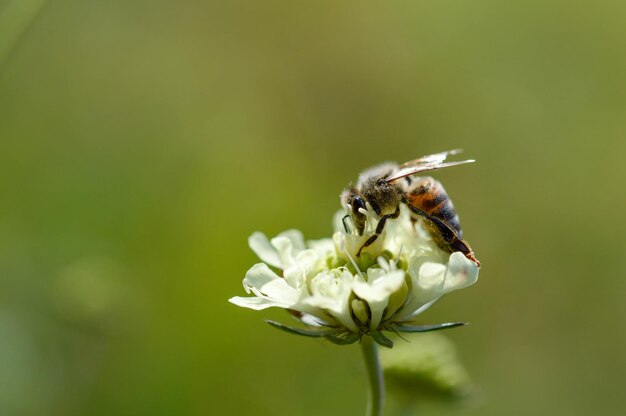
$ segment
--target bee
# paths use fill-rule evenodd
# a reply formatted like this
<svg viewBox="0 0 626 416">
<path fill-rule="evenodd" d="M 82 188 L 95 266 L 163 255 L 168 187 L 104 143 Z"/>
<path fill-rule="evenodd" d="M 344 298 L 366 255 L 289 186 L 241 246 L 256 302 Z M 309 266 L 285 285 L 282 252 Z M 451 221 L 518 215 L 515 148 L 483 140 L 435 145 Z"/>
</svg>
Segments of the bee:
<svg viewBox="0 0 626 416">
<path fill-rule="evenodd" d="M 471 163 L 475 160 L 444 162 L 448 156 L 460 153 L 460 148 L 450 151 L 424 156 L 400 165 L 389 162 L 368 169 L 361 173 L 355 186 L 349 186 L 341 194 L 342 205 L 350 212 L 342 220 L 347 231 L 346 219 L 351 218 L 358 234 L 363 235 L 366 223 L 366 216 L 364 212 L 368 205 L 380 218 L 373 235 L 364 242 L 357 252 L 357 258 L 364 249 L 373 243 L 383 231 L 387 220 L 398 218 L 400 212 L 400 204 L 404 203 L 410 210 L 413 221 L 421 220 L 435 243 L 441 248 L 449 252 L 461 252 L 470 260 L 481 266 L 468 243 L 462 239 L 462 232 L 458 216 L 455 211 L 452 202 L 441 183 L 430 177 L 413 176 L 419 173 L 467 163 Z"/>
</svg>

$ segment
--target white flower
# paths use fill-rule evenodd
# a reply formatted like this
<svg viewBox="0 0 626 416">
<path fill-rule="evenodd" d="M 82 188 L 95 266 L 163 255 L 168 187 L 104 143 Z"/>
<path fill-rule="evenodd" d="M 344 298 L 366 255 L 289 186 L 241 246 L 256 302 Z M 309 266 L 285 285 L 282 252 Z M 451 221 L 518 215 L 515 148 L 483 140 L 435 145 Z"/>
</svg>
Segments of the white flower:
<svg viewBox="0 0 626 416">
<path fill-rule="evenodd" d="M 391 347 L 391 342 L 381 333 L 385 330 L 415 332 L 445 328 L 459 324 L 445 324 L 430 326 L 413 326 L 411 320 L 446 293 L 469 286 L 477 280 L 479 267 L 460 252 L 449 254 L 438 247 L 419 223 L 414 223 L 406 207 L 401 205 L 401 214 L 397 219 L 388 221 L 383 232 L 375 243 L 364 249 L 359 257 L 355 255 L 364 242 L 374 233 L 379 218 L 370 210 L 366 211 L 367 219 L 364 235 L 344 231 L 341 219 L 343 211 L 336 217 L 334 238 L 306 242 L 298 230 L 288 230 L 269 240 L 263 233 L 253 233 L 248 243 L 263 262 L 255 265 L 246 273 L 242 286 L 251 297 L 233 297 L 229 301 L 239 306 L 257 310 L 273 307 L 280 307 L 288 310 L 307 325 L 304 329 L 292 328 L 273 322 L 273 326 L 303 335 L 324 337 L 338 343 L 352 343 L 364 335 L 371 335 L 381 344 Z"/>
</svg>

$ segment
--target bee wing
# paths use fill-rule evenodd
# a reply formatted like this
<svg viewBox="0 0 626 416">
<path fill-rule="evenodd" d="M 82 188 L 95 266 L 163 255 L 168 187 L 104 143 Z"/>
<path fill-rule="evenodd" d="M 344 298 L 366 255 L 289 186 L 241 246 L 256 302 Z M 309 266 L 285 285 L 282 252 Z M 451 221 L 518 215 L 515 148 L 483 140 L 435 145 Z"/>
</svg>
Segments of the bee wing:
<svg viewBox="0 0 626 416">
<path fill-rule="evenodd" d="M 442 163 L 442 162 L 427 163 L 419 164 L 402 168 L 391 176 L 385 178 L 386 182 L 392 182 L 399 179 L 422 172 L 426 171 L 435 170 L 447 167 L 463 164 L 476 162 L 472 158 L 470 160 L 459 161 Z"/>
<path fill-rule="evenodd" d="M 407 168 L 407 167 L 420 164 L 429 163 L 441 163 L 450 155 L 455 155 L 463 152 L 463 149 L 455 149 L 447 151 L 438 153 L 430 155 L 423 156 L 417 159 L 409 161 L 399 166 L 402 169 Z"/>
</svg>

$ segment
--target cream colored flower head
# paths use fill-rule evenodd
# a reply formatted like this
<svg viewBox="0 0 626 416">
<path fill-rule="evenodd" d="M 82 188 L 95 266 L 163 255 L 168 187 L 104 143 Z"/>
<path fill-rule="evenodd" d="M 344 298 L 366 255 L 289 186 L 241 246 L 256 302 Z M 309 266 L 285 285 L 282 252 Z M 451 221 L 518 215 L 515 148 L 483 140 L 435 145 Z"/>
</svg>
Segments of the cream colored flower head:
<svg viewBox="0 0 626 416">
<path fill-rule="evenodd" d="M 460 323 L 415 326 L 413 319 L 446 293 L 469 286 L 477 281 L 479 267 L 461 253 L 457 252 L 451 254 L 440 249 L 432 240 L 419 221 L 414 224 L 406 207 L 402 204 L 400 217 L 394 220 L 389 220 L 379 238 L 356 257 L 359 248 L 373 234 L 379 219 L 371 209 L 363 210 L 367 217 L 365 230 L 362 236 L 345 230 L 341 220 L 345 212 L 338 213 L 335 219 L 335 232 L 332 238 L 305 242 L 302 233 L 296 230 L 286 231 L 271 239 L 258 232 L 249 237 L 249 245 L 262 261 L 248 270 L 242 284 L 250 297 L 233 297 L 229 301 L 239 306 L 257 310 L 273 307 L 287 309 L 304 324 L 304 328 L 295 328 L 269 321 L 275 327 L 306 336 L 323 337 L 339 344 L 348 344 L 359 340 L 362 335 L 371 335 L 379 344 L 391 347 L 391 342 L 382 331 L 403 332 L 421 332 L 460 325 Z"/>
</svg>

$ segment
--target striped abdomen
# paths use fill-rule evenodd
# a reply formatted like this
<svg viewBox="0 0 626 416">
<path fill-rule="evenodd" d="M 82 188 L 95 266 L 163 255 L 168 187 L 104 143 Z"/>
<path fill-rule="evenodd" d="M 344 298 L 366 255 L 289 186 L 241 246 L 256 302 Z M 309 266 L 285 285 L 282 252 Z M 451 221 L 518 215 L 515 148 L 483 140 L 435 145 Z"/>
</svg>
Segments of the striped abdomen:
<svg viewBox="0 0 626 416">
<path fill-rule="evenodd" d="M 421 211 L 444 222 L 448 226 L 457 232 L 456 238 L 462 239 L 462 233 L 459 218 L 455 211 L 452 203 L 441 183 L 429 177 L 424 177 L 414 182 L 410 187 L 407 193 L 407 203 Z"/>
</svg>

